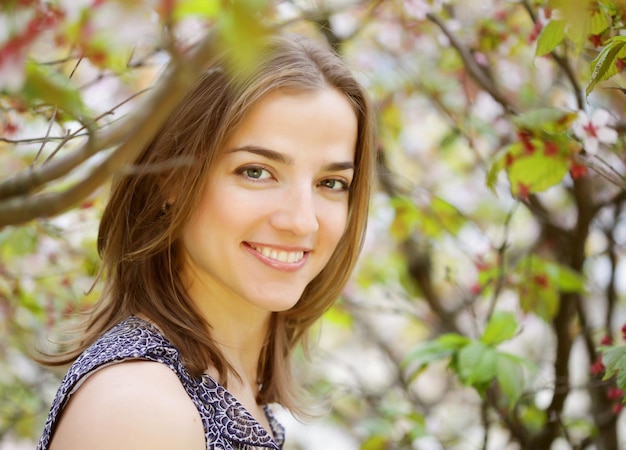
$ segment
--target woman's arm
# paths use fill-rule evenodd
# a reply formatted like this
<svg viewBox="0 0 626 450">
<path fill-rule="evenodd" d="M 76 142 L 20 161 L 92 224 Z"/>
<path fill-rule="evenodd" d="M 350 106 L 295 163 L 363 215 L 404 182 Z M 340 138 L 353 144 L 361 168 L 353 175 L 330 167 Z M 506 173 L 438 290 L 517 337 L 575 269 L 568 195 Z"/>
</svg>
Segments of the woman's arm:
<svg viewBox="0 0 626 450">
<path fill-rule="evenodd" d="M 89 377 L 71 398 L 57 426 L 49 450 L 132 450 L 168 450 L 173 449 L 206 450 L 203 426 L 198 412 L 174 372 L 163 364 L 145 361 L 130 361 L 109 366 L 98 371 Z"/>
</svg>

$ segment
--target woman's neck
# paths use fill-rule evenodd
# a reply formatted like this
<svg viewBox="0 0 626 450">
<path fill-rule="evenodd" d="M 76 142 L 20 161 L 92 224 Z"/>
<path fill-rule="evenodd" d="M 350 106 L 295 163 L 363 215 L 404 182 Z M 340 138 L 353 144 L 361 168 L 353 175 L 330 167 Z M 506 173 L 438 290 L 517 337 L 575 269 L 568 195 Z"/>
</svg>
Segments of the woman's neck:
<svg viewBox="0 0 626 450">
<path fill-rule="evenodd" d="M 236 298 L 230 298 L 227 292 L 211 292 L 198 286 L 191 286 L 188 292 L 199 311 L 210 326 L 211 337 L 242 380 L 243 385 L 256 386 L 258 365 L 263 348 L 267 340 L 272 321 L 272 313 L 256 307 Z"/>
</svg>

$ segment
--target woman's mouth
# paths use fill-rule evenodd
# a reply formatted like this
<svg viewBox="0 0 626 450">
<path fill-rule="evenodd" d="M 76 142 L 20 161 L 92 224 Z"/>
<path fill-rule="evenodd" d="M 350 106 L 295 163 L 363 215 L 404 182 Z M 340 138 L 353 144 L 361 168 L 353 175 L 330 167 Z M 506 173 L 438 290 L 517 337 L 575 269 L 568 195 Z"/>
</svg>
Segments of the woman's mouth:
<svg viewBox="0 0 626 450">
<path fill-rule="evenodd" d="M 272 260 L 282 263 L 296 263 L 304 258 L 305 252 L 301 250 L 299 251 L 291 251 L 279 250 L 275 248 L 249 244 L 251 248 L 252 248 L 265 257 Z"/>
</svg>

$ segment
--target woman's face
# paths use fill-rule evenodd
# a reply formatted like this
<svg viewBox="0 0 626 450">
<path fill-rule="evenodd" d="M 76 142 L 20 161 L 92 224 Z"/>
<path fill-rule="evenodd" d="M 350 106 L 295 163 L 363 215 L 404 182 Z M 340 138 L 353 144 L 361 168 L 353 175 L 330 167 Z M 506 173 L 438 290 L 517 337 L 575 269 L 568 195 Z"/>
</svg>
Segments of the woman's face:
<svg viewBox="0 0 626 450">
<path fill-rule="evenodd" d="M 315 92 L 275 91 L 267 95 L 253 107 L 221 151 L 209 175 L 209 180 L 198 207 L 183 232 L 182 240 L 184 250 L 183 279 L 188 283 L 190 296 L 195 302 L 206 303 L 220 302 L 231 307 L 254 307 L 267 311 L 287 310 L 296 304 L 306 286 L 325 267 L 344 232 L 347 223 L 349 190 L 354 174 L 355 149 L 357 136 L 357 118 L 350 103 L 342 93 L 334 89 L 328 88 Z"/>
</svg>

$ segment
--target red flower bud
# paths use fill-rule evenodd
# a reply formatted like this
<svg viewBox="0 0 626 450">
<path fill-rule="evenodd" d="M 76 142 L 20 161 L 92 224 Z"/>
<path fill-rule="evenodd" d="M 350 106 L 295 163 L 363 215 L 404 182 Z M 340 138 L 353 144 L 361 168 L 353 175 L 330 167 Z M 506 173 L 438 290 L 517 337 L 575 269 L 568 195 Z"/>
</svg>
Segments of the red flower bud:
<svg viewBox="0 0 626 450">
<path fill-rule="evenodd" d="M 604 336 L 600 342 L 600 344 L 604 346 L 611 345 L 612 343 L 612 339 L 610 336 L 606 335 L 607 336 Z"/>
<path fill-rule="evenodd" d="M 601 375 L 604 371 L 605 367 L 602 362 L 602 357 L 601 354 L 591 366 L 591 374 L 595 376 Z"/>
<path fill-rule="evenodd" d="M 607 397 L 609 400 L 613 400 L 622 399 L 624 396 L 624 391 L 621 389 L 616 387 L 612 387 L 608 389 L 607 393 Z"/>
</svg>

